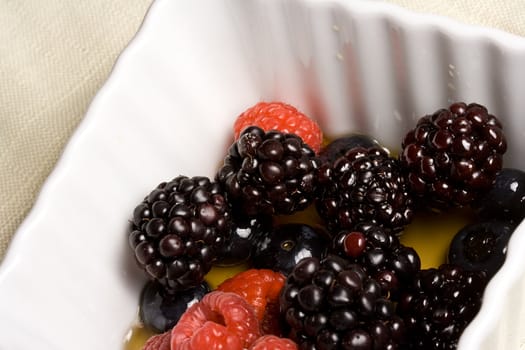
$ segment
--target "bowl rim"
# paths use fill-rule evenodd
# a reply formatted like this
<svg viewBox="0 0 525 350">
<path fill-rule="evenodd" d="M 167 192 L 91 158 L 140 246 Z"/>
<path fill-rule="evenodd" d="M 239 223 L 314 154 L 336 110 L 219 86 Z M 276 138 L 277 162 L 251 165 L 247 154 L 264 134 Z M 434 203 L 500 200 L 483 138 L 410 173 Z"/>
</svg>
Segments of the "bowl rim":
<svg viewBox="0 0 525 350">
<path fill-rule="evenodd" d="M 168 5 L 171 0 L 154 0 L 147 11 L 145 18 L 137 32 L 117 58 L 106 80 L 92 100 L 83 118 L 70 137 L 51 172 L 42 185 L 31 209 L 13 235 L 5 255 L 0 264 L 0 284 L 5 280 L 20 257 L 17 254 L 26 239 L 30 238 L 34 233 L 34 227 L 40 215 L 45 211 L 47 204 L 46 200 L 47 194 L 59 185 L 61 176 L 69 165 L 68 159 L 74 156 L 76 146 L 87 130 L 91 127 L 93 116 L 97 115 L 102 101 L 115 87 L 115 83 L 118 78 L 121 67 L 126 65 L 127 57 L 135 55 L 145 40 L 150 37 L 149 32 L 154 26 L 152 25 L 156 12 L 162 12 L 163 7 Z M 439 32 L 461 38 L 481 37 L 507 50 L 525 52 L 525 38 L 499 29 L 479 25 L 464 23 L 454 19 L 440 15 L 420 13 L 389 3 L 358 0 L 292 0 L 315 6 L 329 6 L 336 4 L 354 12 L 367 16 L 383 16 L 396 23 L 400 23 L 415 30 L 419 28 L 432 26 Z M 516 281 L 518 273 L 524 274 L 525 266 L 525 259 L 515 247 L 518 242 L 525 246 L 525 233 L 511 237 L 506 263 L 490 282 L 484 294 L 491 299 L 491 304 L 483 303 L 481 310 L 465 331 L 460 340 L 473 337 L 473 328 L 486 331 L 494 326 L 498 319 L 492 317 L 497 306 L 501 307 L 502 301 L 493 296 L 501 293 L 502 288 L 510 288 Z M 525 231 L 525 224 L 521 223 L 515 230 L 521 232 Z M 197 0 L 203 3 L 207 0 Z"/>
</svg>

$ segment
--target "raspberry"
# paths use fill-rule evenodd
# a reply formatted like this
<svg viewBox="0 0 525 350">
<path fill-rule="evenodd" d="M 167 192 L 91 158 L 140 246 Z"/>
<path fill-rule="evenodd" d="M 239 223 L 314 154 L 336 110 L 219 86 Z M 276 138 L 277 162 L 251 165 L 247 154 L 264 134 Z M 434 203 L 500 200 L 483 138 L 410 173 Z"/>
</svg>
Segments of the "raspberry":
<svg viewBox="0 0 525 350">
<path fill-rule="evenodd" d="M 293 106 L 280 102 L 260 102 L 243 112 L 237 119 L 234 124 L 234 132 L 235 140 L 237 140 L 244 129 L 250 126 L 257 126 L 266 131 L 277 130 L 286 133 L 292 133 L 297 135 L 317 153 L 319 152 L 323 137 L 322 131 L 317 123 L 299 111 Z"/>
<path fill-rule="evenodd" d="M 171 332 L 171 349 L 184 350 L 195 350 L 199 349 L 214 350 L 226 349 L 233 350 L 242 350 L 250 347 L 255 340 L 260 337 L 259 323 L 253 309 L 243 298 L 236 294 L 219 291 L 213 291 L 205 296 L 201 301 L 191 306 L 183 315 Z"/>
<path fill-rule="evenodd" d="M 271 334 L 280 335 L 279 314 L 279 296 L 282 288 L 285 282 L 285 277 L 281 273 L 266 269 L 251 269 L 240 273 L 220 284 L 217 289 L 224 292 L 232 292 L 241 296 L 254 308 L 255 314 L 260 322 L 263 334 Z"/>
<path fill-rule="evenodd" d="M 143 350 L 170 350 L 171 333 L 170 334 L 170 331 L 164 333 L 155 335 L 150 337 L 146 342 L 143 348 Z"/>
<path fill-rule="evenodd" d="M 265 335 L 256 340 L 256 341 L 249 350 L 297 350 L 298 348 L 296 343 L 291 340 L 286 338 L 282 338 L 272 335 Z"/>
</svg>

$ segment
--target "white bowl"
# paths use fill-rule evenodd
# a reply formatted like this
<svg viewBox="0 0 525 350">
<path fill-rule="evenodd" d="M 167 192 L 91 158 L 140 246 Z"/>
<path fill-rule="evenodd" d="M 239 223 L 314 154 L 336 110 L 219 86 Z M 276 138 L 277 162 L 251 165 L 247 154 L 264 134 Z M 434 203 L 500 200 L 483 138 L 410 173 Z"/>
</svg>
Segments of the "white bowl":
<svg viewBox="0 0 525 350">
<path fill-rule="evenodd" d="M 127 222 L 135 205 L 158 183 L 180 174 L 212 176 L 232 138 L 231 126 L 238 113 L 260 100 L 284 100 L 318 119 L 327 134 L 338 135 L 353 131 L 371 133 L 390 148 L 398 148 L 402 136 L 418 117 L 458 100 L 481 102 L 502 119 L 510 143 L 504 165 L 525 169 L 525 124 L 521 120 L 525 105 L 525 40 L 502 32 L 463 25 L 443 18 L 415 14 L 384 3 L 352 0 L 317 1 L 313 0 L 203 0 L 181 1 L 159 0 L 154 3 L 138 35 L 120 57 L 111 76 L 96 98 L 44 187 L 30 215 L 19 228 L 0 271 L 0 348 L 14 350 L 37 348 L 43 350 L 113 350 L 122 348 L 123 340 L 136 315 L 139 294 L 143 279 L 130 258 L 126 238 Z M 518 349 L 525 334 L 523 295 L 525 291 L 525 226 L 519 226 L 510 243 L 507 262 L 488 286 L 481 311 L 462 336 L 459 350 Z"/>
</svg>

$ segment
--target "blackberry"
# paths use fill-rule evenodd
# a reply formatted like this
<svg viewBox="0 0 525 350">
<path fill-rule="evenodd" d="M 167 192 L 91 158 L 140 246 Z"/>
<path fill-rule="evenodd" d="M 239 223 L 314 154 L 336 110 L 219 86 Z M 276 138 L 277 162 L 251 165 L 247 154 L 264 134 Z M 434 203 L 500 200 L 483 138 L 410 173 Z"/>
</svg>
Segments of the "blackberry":
<svg viewBox="0 0 525 350">
<path fill-rule="evenodd" d="M 487 279 L 484 273 L 464 270 L 454 264 L 445 264 L 437 268 L 421 270 L 410 290 L 403 294 L 397 308 L 397 312 L 404 320 L 407 329 L 408 343 L 408 349 L 441 350 L 449 350 L 456 349 L 460 335 L 477 313 L 481 306 L 482 295 L 486 285 Z"/>
<path fill-rule="evenodd" d="M 164 182 L 160 184 L 134 209 L 132 230 L 129 234 L 129 242 L 138 263 L 147 273 L 150 278 L 157 281 L 169 291 L 173 292 L 196 287 L 203 281 L 204 276 L 211 268 L 213 262 L 217 256 L 217 252 L 228 238 L 230 222 L 230 209 L 226 201 L 219 184 L 206 177 L 193 177 L 179 176 L 169 182 Z"/>
<path fill-rule="evenodd" d="M 265 132 L 261 128 L 253 126 L 247 128 L 241 133 L 240 137 L 230 148 L 222 166 L 216 176 L 216 180 L 223 184 L 229 200 L 237 211 L 249 216 L 262 215 L 289 214 L 306 208 L 313 200 L 315 184 L 315 172 L 317 168 L 317 159 L 313 150 L 296 135 L 274 131 Z"/>
<path fill-rule="evenodd" d="M 467 104 L 460 102 L 451 105 L 448 109 L 440 109 L 431 115 L 427 115 L 419 119 L 415 128 L 409 131 L 402 142 L 402 151 L 400 159 L 407 172 L 408 183 L 415 196 L 428 206 L 438 209 L 445 209 L 452 206 L 457 207 L 469 205 L 478 200 L 480 196 L 490 188 L 494 182 L 496 175 L 502 168 L 502 157 L 507 147 L 506 140 L 502 130 L 502 126 L 498 118 L 490 114 L 484 106 L 477 104 Z"/>
<path fill-rule="evenodd" d="M 301 349 L 401 349 L 404 343 L 404 322 L 395 313 L 393 302 L 384 296 L 380 284 L 368 275 L 359 265 L 351 263 L 336 255 L 330 255 L 321 260 L 314 257 L 305 258 L 298 263 L 288 278 L 281 292 L 280 300 L 281 314 L 290 328 L 290 337 L 296 341 Z"/>
<path fill-rule="evenodd" d="M 332 163 L 325 163 L 318 168 L 318 198 L 315 204 L 320 216 L 324 220 L 331 231 L 337 232 L 342 229 L 349 229 L 361 222 L 372 222 L 398 233 L 413 219 L 413 202 L 397 159 L 390 157 L 385 149 L 377 147 L 364 148 L 358 147 L 351 149 Z"/>
<path fill-rule="evenodd" d="M 396 300 L 405 286 L 411 285 L 420 269 L 421 265 L 420 258 L 416 251 L 412 248 L 404 246 L 395 235 L 385 229 L 373 224 L 364 223 L 358 225 L 351 230 L 344 230 L 337 234 L 333 240 L 332 247 L 332 252 L 343 257 L 351 262 L 359 265 L 365 270 L 367 274 L 375 278 L 380 284 L 383 290 L 389 294 L 391 299 Z"/>
</svg>

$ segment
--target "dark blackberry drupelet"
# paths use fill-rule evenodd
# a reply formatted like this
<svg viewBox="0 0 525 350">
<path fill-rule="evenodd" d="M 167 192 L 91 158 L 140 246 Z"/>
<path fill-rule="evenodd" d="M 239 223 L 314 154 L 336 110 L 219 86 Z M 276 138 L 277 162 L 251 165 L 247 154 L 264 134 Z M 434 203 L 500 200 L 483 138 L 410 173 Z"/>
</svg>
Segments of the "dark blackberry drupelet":
<svg viewBox="0 0 525 350">
<path fill-rule="evenodd" d="M 129 242 L 138 263 L 147 273 L 150 278 L 159 282 L 169 292 L 184 290 L 198 286 L 203 280 L 205 274 L 210 270 L 219 250 L 230 234 L 230 210 L 219 184 L 206 177 L 193 177 L 179 176 L 169 182 L 163 182 L 147 196 L 135 209 L 133 215 L 133 228 L 129 235 Z"/>
<path fill-rule="evenodd" d="M 357 147 L 348 151 L 332 163 L 325 163 L 319 167 L 316 206 L 320 216 L 324 220 L 331 231 L 338 232 L 342 229 L 349 229 L 361 222 L 371 222 L 389 229 L 396 233 L 400 232 L 413 218 L 413 202 L 397 159 L 392 158 L 385 149 L 376 147 L 365 148 Z"/>
<path fill-rule="evenodd" d="M 224 186 L 229 201 L 237 212 L 243 213 L 249 216 L 264 215 L 289 214 L 306 208 L 313 200 L 315 184 L 315 174 L 318 164 L 314 151 L 296 135 L 273 131 L 264 132 L 260 127 L 249 127 L 242 132 L 239 139 L 230 148 L 222 166 L 216 176 L 216 180 Z"/>
<path fill-rule="evenodd" d="M 456 349 L 459 338 L 463 331 L 480 309 L 482 297 L 487 281 L 485 274 L 481 272 L 466 271 L 455 265 L 445 264 L 437 268 L 421 270 L 410 290 L 403 294 L 397 308 L 397 313 L 403 318 L 407 328 L 408 340 L 408 349 L 415 350 L 449 350 Z"/>
<path fill-rule="evenodd" d="M 408 183 L 415 196 L 428 206 L 440 209 L 445 209 L 452 206 L 464 206 L 469 205 L 475 201 L 492 186 L 497 173 L 502 169 L 502 157 L 506 150 L 507 146 L 501 123 L 495 116 L 490 114 L 485 107 L 478 104 L 466 104 L 461 102 L 453 104 L 447 109 L 440 109 L 431 115 L 427 115 L 419 119 L 417 126 L 406 134 L 402 143 L 402 151 L 400 155 L 400 159 L 407 172 Z"/>
<path fill-rule="evenodd" d="M 405 287 L 412 284 L 417 274 L 420 270 L 421 264 L 419 256 L 413 248 L 404 246 L 395 235 L 386 229 L 373 224 L 364 223 L 356 225 L 353 230 L 344 230 L 338 233 L 333 240 L 331 251 L 336 254 L 343 257 L 352 263 L 360 265 L 366 272 L 369 275 L 379 282 L 384 292 L 389 293 L 391 300 L 397 300 L 400 294 Z"/>
<path fill-rule="evenodd" d="M 403 349 L 405 331 L 404 322 L 395 314 L 393 302 L 384 296 L 379 282 L 368 276 L 360 266 L 335 255 L 330 255 L 321 260 L 314 257 L 305 258 L 298 263 L 288 278 L 281 292 L 280 300 L 281 312 L 291 330 L 290 335 L 298 344 L 300 349 L 320 350 L 325 349 Z"/>
</svg>

